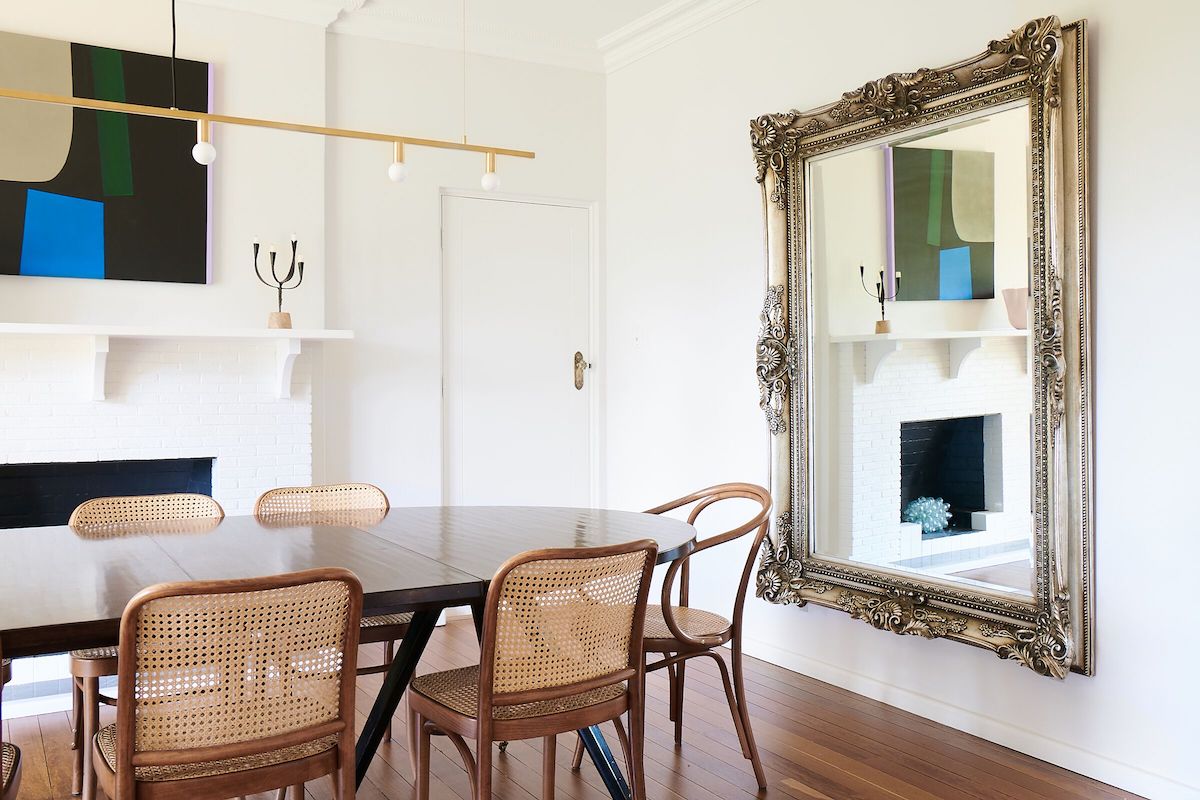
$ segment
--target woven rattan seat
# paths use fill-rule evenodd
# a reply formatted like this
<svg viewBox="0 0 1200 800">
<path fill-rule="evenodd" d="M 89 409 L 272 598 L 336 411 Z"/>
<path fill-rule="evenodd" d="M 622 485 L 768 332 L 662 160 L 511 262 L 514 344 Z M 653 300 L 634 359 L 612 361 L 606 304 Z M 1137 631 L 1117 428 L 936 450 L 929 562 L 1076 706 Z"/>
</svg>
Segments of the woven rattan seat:
<svg viewBox="0 0 1200 800">
<path fill-rule="evenodd" d="M 700 609 L 685 607 L 672 608 L 674 619 L 678 627 L 689 636 L 698 637 L 718 636 L 729 628 L 731 622 L 720 615 Z M 657 640 L 675 640 L 676 636 L 667 625 L 661 605 L 648 605 L 645 626 L 645 638 Z"/>
<path fill-rule="evenodd" d="M 7 742 L 2 742 L 0 746 L 0 766 L 2 766 L 2 775 L 0 775 L 0 795 L 5 795 L 9 792 L 13 779 L 17 773 L 20 762 L 20 752 L 18 748 Z"/>
<path fill-rule="evenodd" d="M 415 677 L 410 686 L 412 690 L 461 715 L 474 718 L 478 712 L 479 666 L 475 665 L 467 667 Z M 494 707 L 495 719 L 527 719 L 572 711 L 605 702 L 622 696 L 626 690 L 623 684 L 606 686 L 586 692 L 556 699 L 517 705 Z"/>
<path fill-rule="evenodd" d="M 408 612 L 403 613 L 372 616 L 362 618 L 362 628 L 368 628 L 403 625 L 407 625 L 411 623 L 414 614 Z"/>
<path fill-rule="evenodd" d="M 208 762 L 167 766 L 135 767 L 135 774 L 138 781 L 154 782 L 222 775 L 294 761 L 330 750 L 337 746 L 337 735 L 332 735 L 312 742 L 255 755 Z M 112 724 L 100 730 L 96 738 L 97 745 L 110 769 L 116 769 L 116 725 Z"/>
<path fill-rule="evenodd" d="M 70 651 L 70 657 L 74 659 L 85 660 L 92 660 L 115 659 L 118 657 L 118 647 L 109 647 L 93 648 Z"/>
</svg>

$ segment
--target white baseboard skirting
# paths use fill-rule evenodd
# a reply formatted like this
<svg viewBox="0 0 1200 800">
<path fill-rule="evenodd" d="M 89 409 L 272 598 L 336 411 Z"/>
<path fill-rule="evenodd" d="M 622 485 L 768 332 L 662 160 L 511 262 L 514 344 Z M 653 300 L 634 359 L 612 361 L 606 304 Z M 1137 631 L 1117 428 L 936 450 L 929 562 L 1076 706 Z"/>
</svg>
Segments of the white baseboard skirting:
<svg viewBox="0 0 1200 800">
<path fill-rule="evenodd" d="M 884 703 L 1062 767 L 1152 800 L 1200 800 L 1200 787 L 1192 787 L 1163 776 L 971 711 L 765 642 L 747 637 L 743 651 L 748 655 Z"/>
</svg>

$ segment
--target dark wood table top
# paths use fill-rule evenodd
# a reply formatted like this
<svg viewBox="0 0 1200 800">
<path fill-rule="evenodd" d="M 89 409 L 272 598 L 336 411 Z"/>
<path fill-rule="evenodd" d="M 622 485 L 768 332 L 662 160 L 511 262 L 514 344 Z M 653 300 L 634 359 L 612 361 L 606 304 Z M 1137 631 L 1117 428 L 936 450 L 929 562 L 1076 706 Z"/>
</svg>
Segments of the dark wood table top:
<svg viewBox="0 0 1200 800">
<path fill-rule="evenodd" d="M 626 512 L 559 508 L 507 507 L 393 508 L 385 517 L 301 519 L 265 524 L 249 516 L 228 517 L 219 522 L 154 523 L 80 531 L 64 526 L 0 530 L 0 640 L 6 657 L 27 656 L 116 643 L 119 618 L 128 600 L 145 587 L 161 582 L 252 577 L 322 567 L 345 567 L 358 575 L 364 586 L 364 613 L 373 614 L 468 604 L 485 596 L 487 582 L 505 560 L 523 551 L 551 547 L 589 547 L 648 538 L 660 543 L 660 563 L 680 557 L 691 551 L 696 530 L 677 519 Z"/>
</svg>

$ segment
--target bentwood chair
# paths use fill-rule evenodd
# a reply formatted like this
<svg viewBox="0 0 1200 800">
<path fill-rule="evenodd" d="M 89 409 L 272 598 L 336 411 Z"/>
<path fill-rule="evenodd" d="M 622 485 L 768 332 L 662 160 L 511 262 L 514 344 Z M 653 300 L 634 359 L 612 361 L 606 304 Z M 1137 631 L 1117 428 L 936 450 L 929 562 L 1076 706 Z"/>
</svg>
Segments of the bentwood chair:
<svg viewBox="0 0 1200 800">
<path fill-rule="evenodd" d="M 336 799 L 351 800 L 355 797 L 354 738 L 355 663 L 363 593 L 358 579 L 348 570 L 328 568 L 262 578 L 163 584 L 145 589 L 129 602 L 121 618 L 116 723 L 102 728 L 90 744 L 99 785 L 112 800 L 215 800 L 291 786 L 294 798 L 303 798 L 305 781 L 333 775 Z"/>
<path fill-rule="evenodd" d="M 417 800 L 428 800 L 430 788 L 430 736 L 447 735 L 460 754 L 471 777 L 472 795 L 476 800 L 492 799 L 492 742 L 543 737 L 543 800 L 553 800 L 557 735 L 613 720 L 626 741 L 619 717 L 629 713 L 627 758 L 634 800 L 644 800 L 644 661 L 642 641 L 645 610 L 657 545 L 648 540 L 618 546 L 532 551 L 509 560 L 492 579 L 485 604 L 480 665 L 419 676 L 410 685 L 410 725 L 416 736 Z M 464 739 L 476 740 L 474 758 Z"/>
<path fill-rule="evenodd" d="M 74 510 L 67 523 L 82 535 L 107 537 L 122 535 L 135 527 L 141 532 L 149 531 L 155 523 L 223 519 L 224 511 L 217 501 L 207 495 L 185 493 L 136 496 L 101 497 L 86 501 Z M 91 748 L 89 744 L 98 730 L 99 705 L 115 705 L 115 700 L 101 693 L 99 687 L 100 678 L 118 675 L 118 647 L 100 647 L 73 651 L 69 654 L 73 701 L 72 725 L 74 740 L 73 793 L 81 793 L 84 800 L 93 800 L 95 796 L 94 770 L 91 765 Z"/>
<path fill-rule="evenodd" d="M 384 516 L 391 506 L 386 494 L 374 485 L 362 483 L 339 484 L 298 487 L 282 487 L 269 490 L 259 497 L 254 508 L 256 517 L 267 523 L 277 522 L 294 524 L 376 522 Z M 390 668 L 395 654 L 395 644 L 407 634 L 413 614 L 405 613 L 370 616 L 361 619 L 360 644 L 384 643 L 383 663 L 358 668 L 358 676 L 387 672 Z M 391 739 L 391 724 L 385 734 Z"/>
<path fill-rule="evenodd" d="M 694 524 L 702 513 L 724 500 L 745 499 L 758 505 L 749 520 L 734 528 L 699 541 L 688 556 L 670 564 L 663 581 L 662 605 L 648 605 L 645 629 L 645 652 L 662 654 L 660 659 L 646 665 L 646 672 L 667 669 L 669 682 L 669 714 L 675 726 L 675 743 L 682 744 L 684 684 L 687 660 L 702 657 L 713 659 L 718 668 L 743 755 L 751 764 L 760 789 L 767 789 L 767 783 L 751 727 L 750 715 L 745 696 L 741 634 L 745 598 L 763 540 L 768 530 L 772 501 L 768 490 L 752 484 L 728 483 L 711 487 L 652 509 L 645 513 L 660 514 L 692 506 L 687 522 Z M 738 539 L 752 533 L 752 540 L 739 583 L 730 619 L 708 611 L 689 607 L 690 559 L 698 553 Z M 573 766 L 577 770 L 582 762 L 583 749 L 581 741 L 576 744 Z M 720 648 L 730 645 L 733 681 Z M 672 603 L 672 590 L 677 577 L 679 581 L 678 603 Z"/>
<path fill-rule="evenodd" d="M 3 727 L 0 723 L 0 800 L 12 800 L 16 798 L 20 783 L 21 771 L 21 752 L 15 745 L 3 741 Z M 11 661 L 0 657 L 0 691 L 11 679 Z"/>
</svg>

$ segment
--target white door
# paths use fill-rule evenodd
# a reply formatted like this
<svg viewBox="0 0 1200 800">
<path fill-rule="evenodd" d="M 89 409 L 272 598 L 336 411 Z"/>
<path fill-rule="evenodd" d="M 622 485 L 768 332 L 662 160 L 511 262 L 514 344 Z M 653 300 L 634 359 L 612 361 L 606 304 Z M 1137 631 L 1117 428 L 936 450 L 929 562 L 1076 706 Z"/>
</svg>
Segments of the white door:
<svg viewBox="0 0 1200 800">
<path fill-rule="evenodd" d="M 445 499 L 454 505 L 592 505 L 592 370 L 583 371 L 583 389 L 576 389 L 574 362 L 576 352 L 589 359 L 590 309 L 590 210 L 585 206 L 449 195 L 442 196 L 443 255 Z"/>
</svg>

